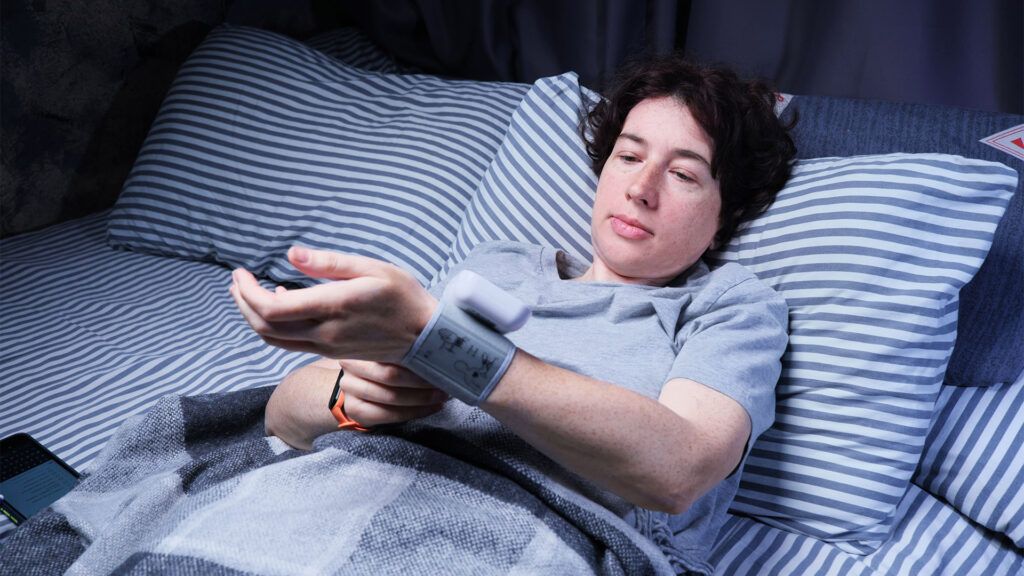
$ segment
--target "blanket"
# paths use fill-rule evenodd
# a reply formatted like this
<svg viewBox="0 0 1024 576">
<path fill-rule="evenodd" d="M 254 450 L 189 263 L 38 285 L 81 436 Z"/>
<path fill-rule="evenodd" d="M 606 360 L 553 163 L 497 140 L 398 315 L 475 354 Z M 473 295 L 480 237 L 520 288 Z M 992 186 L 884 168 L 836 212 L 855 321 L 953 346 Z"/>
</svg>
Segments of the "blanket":
<svg viewBox="0 0 1024 576">
<path fill-rule="evenodd" d="M 651 536 L 590 499 L 558 473 L 558 467 L 528 446 L 483 412 L 455 402 L 434 417 L 372 433 L 339 431 L 317 438 L 311 451 L 294 450 L 275 437 L 263 436 L 263 411 L 272 387 L 200 396 L 163 398 L 150 412 L 122 424 L 76 489 L 24 524 L 0 546 L 0 564 L 24 574 L 189 573 L 216 574 L 639 574 L 669 574 L 686 569 Z"/>
</svg>

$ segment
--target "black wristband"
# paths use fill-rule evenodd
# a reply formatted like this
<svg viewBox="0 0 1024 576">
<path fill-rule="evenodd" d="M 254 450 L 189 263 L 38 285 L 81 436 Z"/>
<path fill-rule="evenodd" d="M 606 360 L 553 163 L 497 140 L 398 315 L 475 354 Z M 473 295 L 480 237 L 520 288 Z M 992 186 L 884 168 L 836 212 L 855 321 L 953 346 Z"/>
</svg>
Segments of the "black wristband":
<svg viewBox="0 0 1024 576">
<path fill-rule="evenodd" d="M 343 369 L 340 369 L 339 373 L 336 379 L 331 395 L 328 405 L 328 409 L 332 410 L 338 401 L 341 389 L 340 388 L 340 382 L 345 373 Z"/>
</svg>

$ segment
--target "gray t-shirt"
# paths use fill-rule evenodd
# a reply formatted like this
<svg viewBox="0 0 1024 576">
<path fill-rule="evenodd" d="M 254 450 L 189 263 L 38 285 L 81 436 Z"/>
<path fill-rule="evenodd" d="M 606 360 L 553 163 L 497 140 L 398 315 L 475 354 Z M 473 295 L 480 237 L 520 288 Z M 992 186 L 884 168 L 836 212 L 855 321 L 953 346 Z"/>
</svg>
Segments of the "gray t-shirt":
<svg viewBox="0 0 1024 576">
<path fill-rule="evenodd" d="M 774 387 L 781 372 L 780 358 L 787 344 L 787 308 L 784 300 L 743 267 L 731 263 L 711 271 L 700 261 L 663 288 L 616 283 L 574 281 L 589 265 L 553 249 L 512 242 L 489 242 L 478 245 L 450 276 L 465 268 L 475 271 L 528 304 L 534 312 L 525 327 L 505 335 L 521 349 L 549 363 L 635 391 L 656 400 L 665 384 L 673 378 L 689 378 L 727 395 L 743 406 L 751 418 L 752 434 L 748 447 L 774 420 Z M 619 515 L 636 523 L 660 523 L 672 531 L 674 546 L 683 550 L 690 561 L 706 559 L 738 486 L 738 470 L 695 503 L 687 512 L 675 516 L 639 511 L 612 493 L 587 494 Z M 435 287 L 435 295 L 440 296 L 443 284 Z M 648 533 L 651 526 L 637 526 Z"/>
</svg>

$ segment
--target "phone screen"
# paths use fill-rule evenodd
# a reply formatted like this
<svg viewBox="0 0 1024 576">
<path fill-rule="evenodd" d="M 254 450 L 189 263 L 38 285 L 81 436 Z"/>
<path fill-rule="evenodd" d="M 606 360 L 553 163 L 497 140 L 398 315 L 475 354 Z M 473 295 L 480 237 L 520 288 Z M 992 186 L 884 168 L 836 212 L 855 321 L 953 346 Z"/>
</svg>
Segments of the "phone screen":
<svg viewBox="0 0 1024 576">
<path fill-rule="evenodd" d="M 3 498 L 3 510 L 15 523 L 19 523 L 48 506 L 71 490 L 77 482 L 79 474 L 27 434 L 16 434 L 3 439 L 0 449 L 0 494 Z"/>
</svg>

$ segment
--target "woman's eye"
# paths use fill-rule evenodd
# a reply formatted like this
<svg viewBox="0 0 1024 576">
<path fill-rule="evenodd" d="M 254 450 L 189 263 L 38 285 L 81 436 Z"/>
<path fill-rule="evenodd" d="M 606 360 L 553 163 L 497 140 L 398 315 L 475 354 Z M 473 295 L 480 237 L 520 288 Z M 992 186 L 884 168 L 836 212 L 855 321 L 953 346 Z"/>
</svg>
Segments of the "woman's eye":
<svg viewBox="0 0 1024 576">
<path fill-rule="evenodd" d="M 633 155 L 627 154 L 621 154 L 619 157 L 622 162 L 629 163 L 633 163 L 639 161 L 639 158 Z"/>
<path fill-rule="evenodd" d="M 692 182 L 695 180 L 682 172 L 677 172 L 671 172 L 676 178 L 683 182 Z"/>
</svg>

